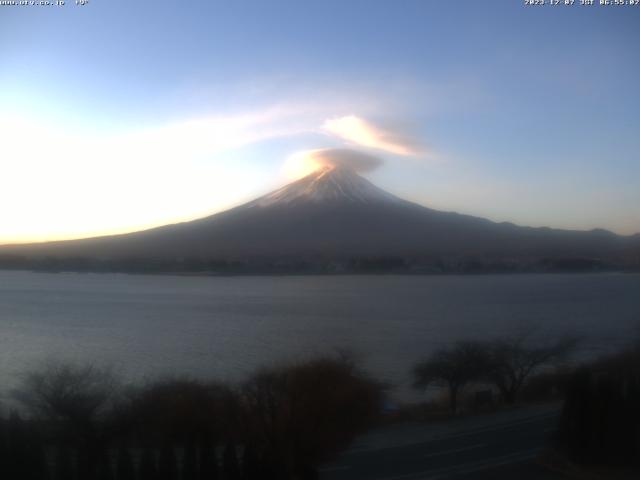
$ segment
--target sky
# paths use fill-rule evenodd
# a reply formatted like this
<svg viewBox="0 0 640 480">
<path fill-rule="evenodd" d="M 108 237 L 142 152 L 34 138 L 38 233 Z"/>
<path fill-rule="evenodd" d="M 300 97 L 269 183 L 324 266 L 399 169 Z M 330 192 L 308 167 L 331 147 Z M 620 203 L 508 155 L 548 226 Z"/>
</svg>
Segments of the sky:
<svg viewBox="0 0 640 480">
<path fill-rule="evenodd" d="M 64 6 L 0 6 L 0 244 L 74 238 L 131 231 L 197 218 L 238 205 L 307 173 L 314 157 L 325 151 L 340 151 L 372 160 L 363 175 L 389 192 L 430 207 L 525 225 L 580 229 L 605 228 L 625 235 L 640 232 L 640 54 L 640 6 L 527 6 L 516 0 L 482 2 L 433 0 L 205 1 L 90 0 L 81 7 L 68 0 Z"/>
</svg>

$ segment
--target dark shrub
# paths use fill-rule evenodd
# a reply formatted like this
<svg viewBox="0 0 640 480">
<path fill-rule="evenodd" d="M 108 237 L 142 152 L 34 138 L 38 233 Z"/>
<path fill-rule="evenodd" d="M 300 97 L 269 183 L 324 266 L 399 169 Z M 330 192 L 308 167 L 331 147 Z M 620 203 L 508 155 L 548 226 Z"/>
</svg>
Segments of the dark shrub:
<svg viewBox="0 0 640 480">
<path fill-rule="evenodd" d="M 572 461 L 582 464 L 595 464 L 617 466 L 640 465 L 640 348 L 635 348 L 624 353 L 610 357 L 578 371 L 571 378 L 561 418 L 559 433 L 559 441 Z"/>
<path fill-rule="evenodd" d="M 251 445 L 251 455 L 260 459 L 261 469 L 278 473 L 277 478 L 314 478 L 317 465 L 330 459 L 348 445 L 355 435 L 369 427 L 380 411 L 382 400 L 381 387 L 358 371 L 349 360 L 338 358 L 323 358 L 292 366 L 262 371 L 245 384 L 241 394 L 246 418 L 247 433 L 246 443 Z"/>
</svg>

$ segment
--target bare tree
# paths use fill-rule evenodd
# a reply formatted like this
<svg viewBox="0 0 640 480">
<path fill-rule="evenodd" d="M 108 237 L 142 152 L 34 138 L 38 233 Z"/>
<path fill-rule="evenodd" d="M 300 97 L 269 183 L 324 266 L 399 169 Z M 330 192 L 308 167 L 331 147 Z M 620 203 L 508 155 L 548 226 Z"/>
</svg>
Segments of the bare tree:
<svg viewBox="0 0 640 480">
<path fill-rule="evenodd" d="M 509 404 L 515 403 L 519 392 L 530 375 L 545 366 L 566 358 L 576 347 L 578 340 L 574 337 L 564 337 L 550 344 L 544 345 L 532 344 L 528 333 L 515 337 L 496 340 L 489 344 L 488 349 L 490 356 L 490 366 L 487 372 L 487 379 L 497 387 L 504 401 Z"/>
<path fill-rule="evenodd" d="M 41 418 L 60 428 L 59 432 L 61 449 L 66 440 L 74 442 L 77 451 L 79 476 L 83 478 L 93 478 L 97 473 L 107 440 L 107 435 L 104 422 L 116 396 L 118 382 L 110 369 L 93 366 L 81 366 L 69 363 L 51 362 L 42 368 L 31 372 L 26 375 L 20 388 L 14 392 L 15 397 L 37 418 Z"/>
<path fill-rule="evenodd" d="M 92 365 L 81 366 L 70 363 L 51 362 L 42 368 L 30 372 L 25 376 L 21 387 L 14 392 L 14 396 L 36 416 L 52 420 L 60 420 L 69 422 L 76 427 L 81 428 L 93 422 L 100 414 L 105 413 L 116 397 L 118 381 L 110 368 L 103 368 Z"/>
<path fill-rule="evenodd" d="M 423 361 L 417 364 L 413 369 L 414 387 L 420 389 L 425 389 L 431 385 L 445 386 L 449 393 L 450 411 L 455 414 L 458 409 L 458 397 L 461 390 L 470 382 L 480 379 L 486 373 L 489 359 L 485 345 L 479 342 L 463 341 L 455 343 L 452 347 L 439 350 Z"/>
</svg>

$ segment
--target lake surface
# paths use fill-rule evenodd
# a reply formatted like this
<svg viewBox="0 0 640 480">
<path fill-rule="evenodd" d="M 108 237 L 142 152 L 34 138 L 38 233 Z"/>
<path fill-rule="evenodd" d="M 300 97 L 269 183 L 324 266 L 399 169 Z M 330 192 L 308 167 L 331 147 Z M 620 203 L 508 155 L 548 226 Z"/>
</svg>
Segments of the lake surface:
<svg viewBox="0 0 640 480">
<path fill-rule="evenodd" d="M 613 274 L 581 275 L 380 276 L 197 277 L 102 274 L 56 274 L 0 271 L 0 387 L 5 395 L 22 373 L 51 358 L 112 365 L 125 376 L 136 378 L 180 374 L 236 381 L 263 365 L 341 349 L 354 350 L 367 370 L 397 385 L 399 394 L 407 393 L 411 365 L 435 349 L 460 339 L 484 339 L 533 329 L 540 338 L 566 333 L 583 335 L 582 354 L 593 355 L 615 349 L 640 337 L 640 275 Z"/>
</svg>

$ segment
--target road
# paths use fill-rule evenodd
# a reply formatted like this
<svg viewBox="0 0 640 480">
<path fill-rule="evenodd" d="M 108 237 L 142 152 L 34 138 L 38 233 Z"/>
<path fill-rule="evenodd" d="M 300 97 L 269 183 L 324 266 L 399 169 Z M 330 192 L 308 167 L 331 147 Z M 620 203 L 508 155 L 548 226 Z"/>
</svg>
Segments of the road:
<svg viewBox="0 0 640 480">
<path fill-rule="evenodd" d="M 555 404 L 524 408 L 498 413 L 458 419 L 438 424 L 419 424 L 392 426 L 377 430 L 363 437 L 347 452 L 333 464 L 325 466 L 321 471 L 321 480 L 402 480 L 471 479 L 552 479 L 561 478 L 538 465 L 535 460 L 545 446 L 555 428 L 560 406 Z"/>
</svg>

